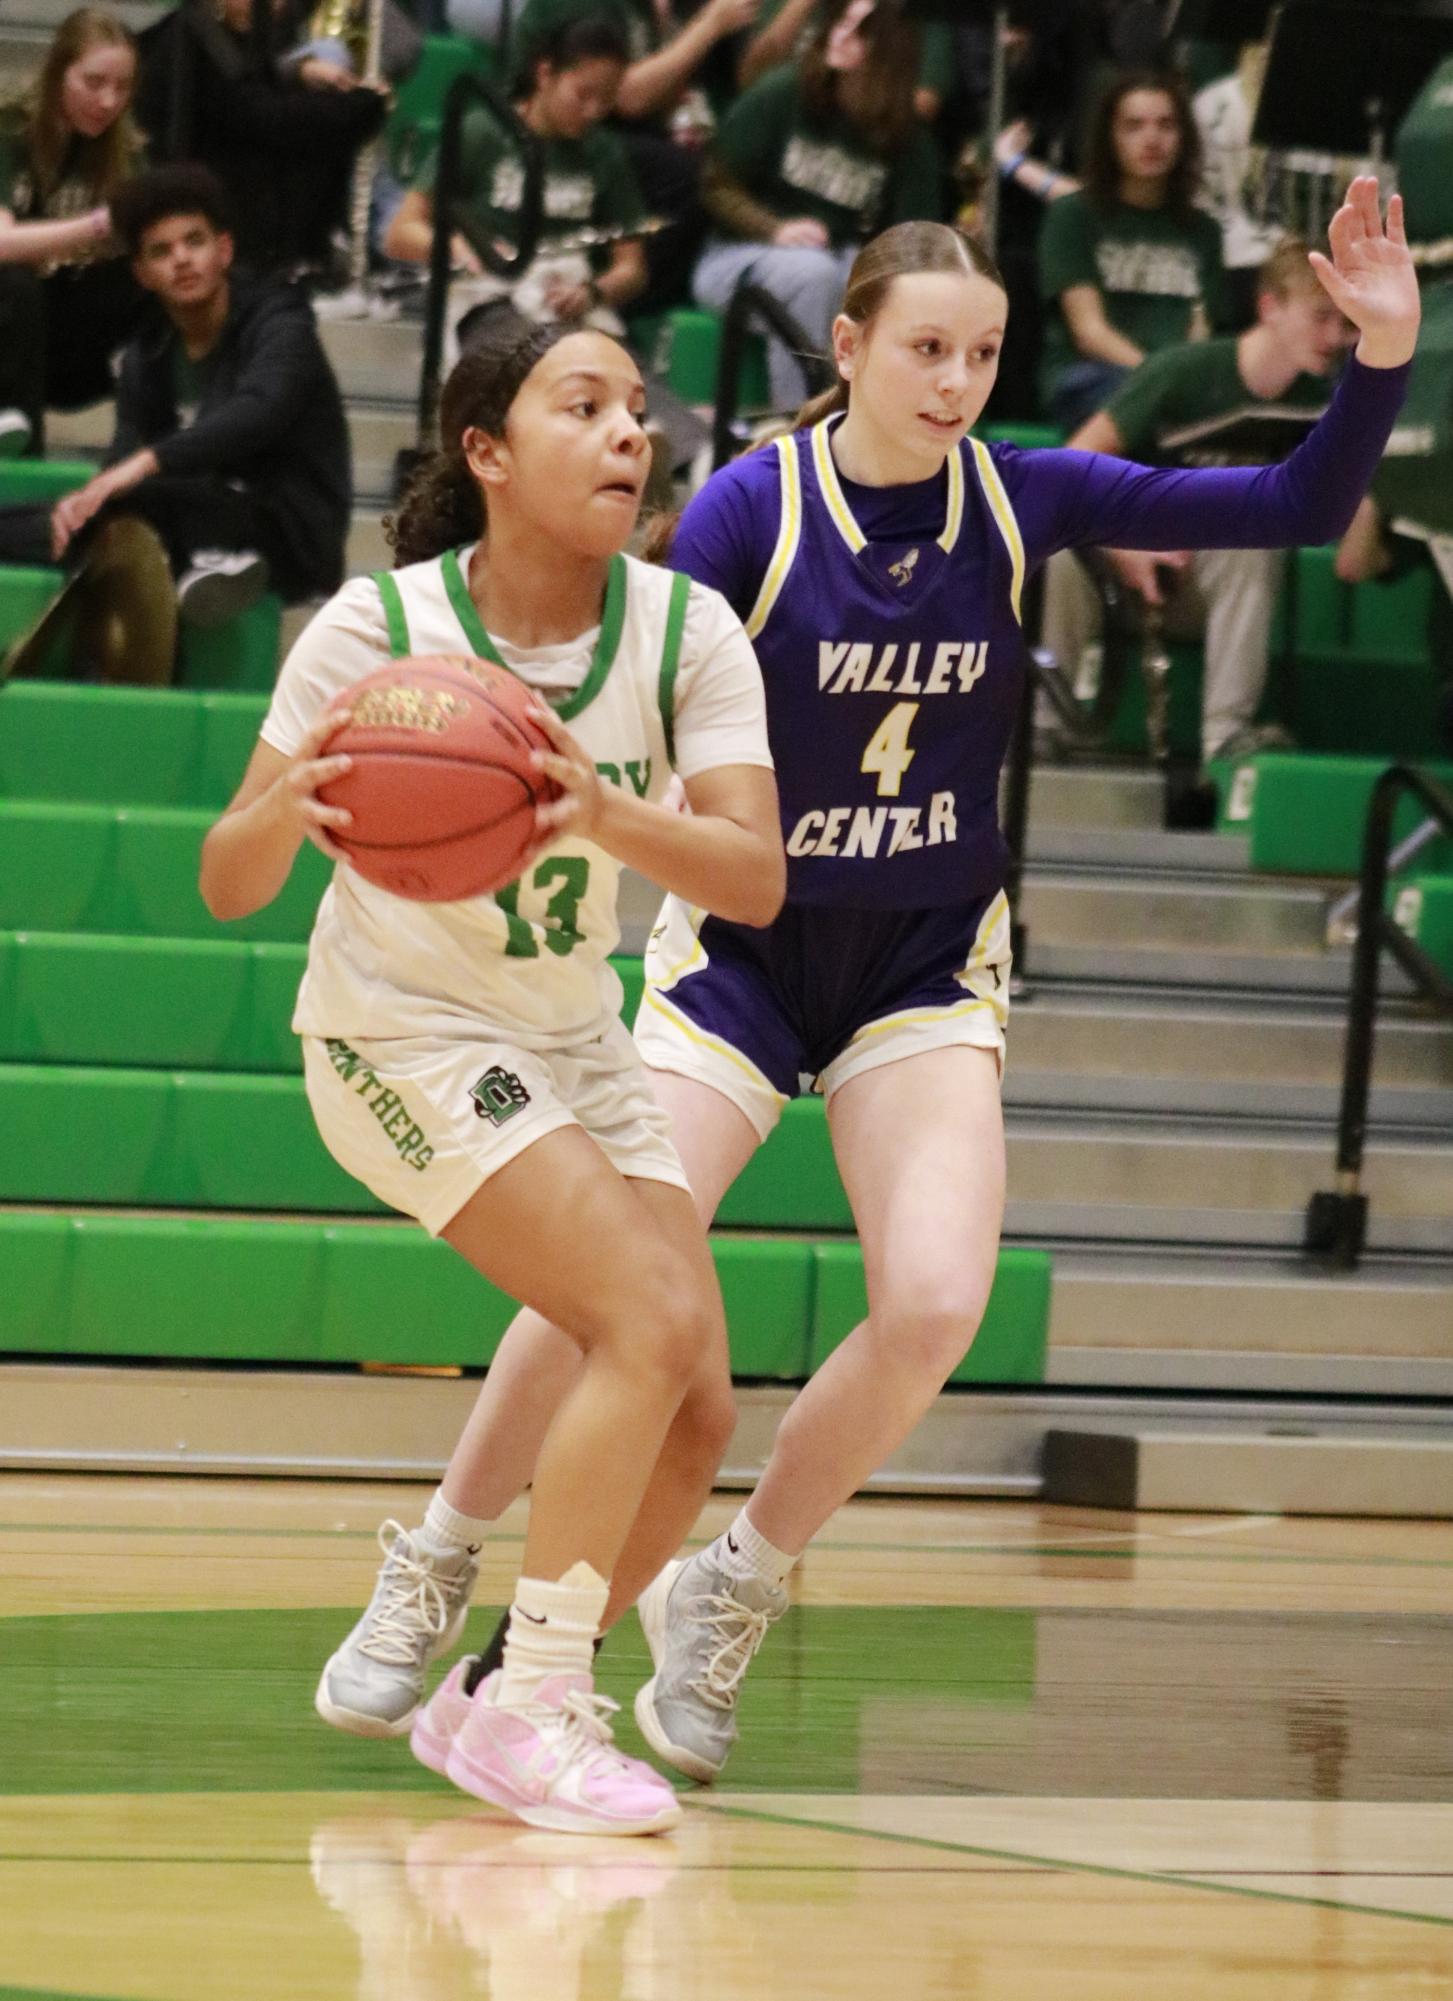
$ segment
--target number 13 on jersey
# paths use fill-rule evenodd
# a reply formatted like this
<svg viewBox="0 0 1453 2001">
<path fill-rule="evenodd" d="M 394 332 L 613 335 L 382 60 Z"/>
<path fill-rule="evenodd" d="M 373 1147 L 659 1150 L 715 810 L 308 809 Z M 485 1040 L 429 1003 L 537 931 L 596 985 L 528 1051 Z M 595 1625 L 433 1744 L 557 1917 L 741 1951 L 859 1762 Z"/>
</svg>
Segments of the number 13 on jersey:
<svg viewBox="0 0 1453 2001">
<path fill-rule="evenodd" d="M 877 792 L 879 797 L 900 797 L 903 778 L 916 753 L 908 744 L 908 738 L 920 705 L 916 702 L 900 701 L 892 707 L 872 735 L 863 755 L 860 768 L 865 773 L 878 775 Z"/>
</svg>

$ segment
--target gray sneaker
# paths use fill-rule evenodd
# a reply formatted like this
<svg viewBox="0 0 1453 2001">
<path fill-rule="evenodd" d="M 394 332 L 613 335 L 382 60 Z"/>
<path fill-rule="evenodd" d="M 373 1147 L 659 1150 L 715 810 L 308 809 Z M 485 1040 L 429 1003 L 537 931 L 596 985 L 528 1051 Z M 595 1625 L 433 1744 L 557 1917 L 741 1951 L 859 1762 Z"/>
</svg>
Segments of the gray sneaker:
<svg viewBox="0 0 1453 2001">
<path fill-rule="evenodd" d="M 338 1728 L 373 1738 L 408 1735 L 423 1695 L 425 1673 L 430 1662 L 455 1646 L 462 1633 L 478 1568 L 476 1552 L 465 1550 L 444 1554 L 427 1550 L 418 1531 L 411 1533 L 391 1519 L 381 1526 L 377 1538 L 386 1556 L 368 1609 L 323 1669 L 314 1704 L 321 1718 Z"/>
<path fill-rule="evenodd" d="M 742 1680 L 769 1627 L 787 1609 L 787 1590 L 761 1581 L 736 1579 L 719 1564 L 715 1544 L 692 1557 L 668 1564 L 639 1599 L 638 1611 L 656 1672 L 635 1696 L 635 1721 L 656 1756 L 700 1784 L 717 1778 L 738 1736 L 735 1709 Z"/>
</svg>

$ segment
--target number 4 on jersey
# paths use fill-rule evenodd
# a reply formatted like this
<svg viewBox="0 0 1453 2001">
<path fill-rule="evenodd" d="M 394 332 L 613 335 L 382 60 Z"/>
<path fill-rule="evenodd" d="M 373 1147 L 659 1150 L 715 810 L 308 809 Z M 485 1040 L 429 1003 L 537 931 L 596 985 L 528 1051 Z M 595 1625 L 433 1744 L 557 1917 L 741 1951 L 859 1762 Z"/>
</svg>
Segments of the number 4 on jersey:
<svg viewBox="0 0 1453 2001">
<path fill-rule="evenodd" d="M 877 794 L 881 797 L 899 797 L 903 778 L 916 753 L 908 747 L 908 737 L 919 707 L 919 703 L 904 701 L 894 705 L 872 736 L 863 755 L 860 768 L 865 773 L 878 774 Z"/>
</svg>

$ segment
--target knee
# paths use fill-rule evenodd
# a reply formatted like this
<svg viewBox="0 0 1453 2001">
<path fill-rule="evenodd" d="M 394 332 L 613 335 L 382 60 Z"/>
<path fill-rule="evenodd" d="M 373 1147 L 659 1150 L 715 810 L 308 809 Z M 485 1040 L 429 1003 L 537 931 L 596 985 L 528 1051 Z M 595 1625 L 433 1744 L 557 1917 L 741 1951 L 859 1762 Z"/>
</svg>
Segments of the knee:
<svg viewBox="0 0 1453 2001">
<path fill-rule="evenodd" d="M 724 1367 L 697 1376 L 682 1403 L 676 1420 L 679 1439 L 693 1457 L 717 1467 L 727 1450 L 736 1429 L 737 1413 L 730 1376 Z"/>
<path fill-rule="evenodd" d="M 952 1375 L 970 1349 L 980 1326 L 987 1301 L 985 1289 L 967 1281 L 946 1281 L 940 1284 L 920 1287 L 891 1302 L 886 1312 L 870 1321 L 889 1365 L 908 1374 L 915 1382 L 941 1387 Z"/>
<path fill-rule="evenodd" d="M 625 1313 L 619 1334 L 625 1351 L 637 1369 L 661 1383 L 684 1390 L 699 1373 L 717 1331 L 719 1309 L 693 1271 L 683 1261 L 667 1256 L 646 1260 L 639 1271 L 634 1296 Z"/>
</svg>

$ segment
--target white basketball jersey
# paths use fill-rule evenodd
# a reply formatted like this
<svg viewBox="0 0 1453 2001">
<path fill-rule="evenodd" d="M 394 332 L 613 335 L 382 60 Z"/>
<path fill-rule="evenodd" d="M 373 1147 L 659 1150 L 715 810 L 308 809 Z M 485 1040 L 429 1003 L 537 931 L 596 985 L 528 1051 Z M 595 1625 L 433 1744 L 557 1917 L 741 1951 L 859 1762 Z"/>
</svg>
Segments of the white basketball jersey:
<svg viewBox="0 0 1453 2001">
<path fill-rule="evenodd" d="M 492 894 L 443 905 L 409 901 L 375 887 L 347 865 L 340 865 L 319 909 L 293 1024 L 298 1033 L 379 1038 L 473 1032 L 485 1021 L 530 1047 L 564 1046 L 620 1007 L 620 985 L 607 960 L 619 941 L 616 908 L 620 863 L 591 842 L 567 835 L 538 855 L 519 880 Z M 676 675 L 690 583 L 683 577 L 619 555 L 612 561 L 598 640 L 583 683 L 553 705 L 607 782 L 657 802 L 670 783 Z M 444 557 L 374 577 L 392 657 L 444 654 L 501 658 L 470 597 L 465 562 L 451 550 Z M 357 658 L 341 647 L 339 692 L 359 676 Z M 316 692 L 326 645 L 313 645 L 308 663 L 310 691 Z"/>
</svg>

